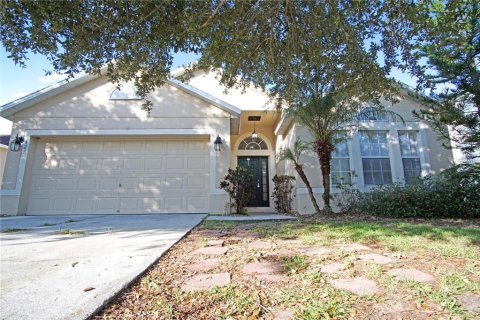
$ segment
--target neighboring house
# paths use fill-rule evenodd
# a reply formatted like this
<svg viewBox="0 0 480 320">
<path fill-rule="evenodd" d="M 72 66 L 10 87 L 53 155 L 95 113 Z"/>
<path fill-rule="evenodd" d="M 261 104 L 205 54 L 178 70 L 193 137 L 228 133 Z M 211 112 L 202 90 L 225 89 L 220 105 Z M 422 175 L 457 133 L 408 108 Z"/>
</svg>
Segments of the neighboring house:
<svg viewBox="0 0 480 320">
<path fill-rule="evenodd" d="M 254 190 L 249 211 L 270 212 L 274 210 L 271 194 L 273 188 L 272 177 L 276 174 L 296 175 L 290 162 L 277 162 L 276 155 L 281 148 L 291 147 L 297 136 L 308 140 L 308 133 L 272 110 L 266 110 L 270 99 L 262 92 L 254 88 L 232 89 L 226 94 L 212 73 L 197 72 L 188 84 L 170 80 L 150 95 L 154 107 L 149 117 L 141 108 L 142 102 L 127 85 L 121 92 L 103 76 L 86 76 L 47 90 L 41 91 L 1 107 L 0 115 L 13 121 L 12 136 L 18 134 L 27 138 L 19 153 L 9 151 L 1 193 L 1 214 L 21 215 L 74 214 L 124 214 L 194 212 L 207 213 L 224 213 L 228 197 L 218 184 L 229 168 L 240 164 L 248 167 L 254 177 Z M 361 131 L 352 135 L 352 139 L 340 146 L 332 161 L 334 180 L 347 182 L 353 170 L 356 175 L 352 182 L 361 190 L 368 189 L 371 185 L 407 180 L 416 175 L 438 172 L 451 166 L 452 151 L 443 149 L 429 126 L 412 118 L 411 111 L 420 108 L 420 102 L 405 93 L 391 109 L 402 115 L 407 123 L 391 123 L 382 119 L 362 121 L 369 135 Z M 318 159 L 311 153 L 302 158 L 308 176 L 321 203 L 321 180 Z M 303 183 L 297 178 L 295 209 L 302 213 L 313 212 Z M 221 152 L 214 150 L 214 142 L 219 135 L 223 142 Z M 258 139 L 252 139 L 252 130 L 258 132 Z M 250 121 L 252 116 L 261 117 L 258 121 Z"/>
<path fill-rule="evenodd" d="M 3 179 L 3 174 L 5 166 L 8 151 L 10 139 L 10 136 L 6 135 L 1 135 L 0 138 L 0 186 Z"/>
</svg>

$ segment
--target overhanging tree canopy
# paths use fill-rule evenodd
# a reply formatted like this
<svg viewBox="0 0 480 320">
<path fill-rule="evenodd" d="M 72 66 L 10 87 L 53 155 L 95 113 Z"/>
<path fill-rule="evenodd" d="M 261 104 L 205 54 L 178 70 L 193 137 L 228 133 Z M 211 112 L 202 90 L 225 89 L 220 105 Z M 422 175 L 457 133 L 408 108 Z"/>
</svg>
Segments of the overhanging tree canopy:
<svg viewBox="0 0 480 320">
<path fill-rule="evenodd" d="M 288 99 L 294 96 L 290 83 L 297 81 L 298 76 L 313 65 L 320 68 L 326 78 L 336 79 L 333 85 L 354 88 L 359 92 L 381 91 L 380 85 L 388 83 L 387 76 L 392 67 L 408 68 L 413 73 L 417 72 L 416 59 L 413 49 L 418 29 L 412 21 L 424 18 L 428 12 L 427 4 L 395 0 L 373 1 L 330 0 L 320 1 L 233 1 L 221 0 L 199 1 L 176 0 L 168 1 L 100 1 L 95 0 L 71 1 L 2 1 L 0 27 L 1 41 L 12 59 L 22 65 L 26 62 L 26 54 L 30 51 L 44 55 L 52 62 L 53 70 L 71 76 L 79 72 L 98 73 L 102 67 L 107 66 L 107 75 L 114 82 L 133 80 L 142 96 L 163 83 L 169 75 L 174 53 L 181 51 L 202 54 L 197 67 L 206 68 L 222 68 L 221 82 L 229 87 L 253 83 L 269 91 L 273 96 Z"/>
</svg>

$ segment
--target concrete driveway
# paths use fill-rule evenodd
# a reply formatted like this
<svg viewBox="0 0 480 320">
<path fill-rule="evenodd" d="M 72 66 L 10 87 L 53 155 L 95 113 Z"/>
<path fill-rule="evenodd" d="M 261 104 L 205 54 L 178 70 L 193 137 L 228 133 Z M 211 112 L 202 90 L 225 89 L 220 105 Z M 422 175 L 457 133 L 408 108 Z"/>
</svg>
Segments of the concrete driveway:
<svg viewBox="0 0 480 320">
<path fill-rule="evenodd" d="M 205 215 L 195 214 L 161 214 L 157 215 L 115 215 L 14 217 L 0 218 L 0 229 L 16 228 L 30 230 L 0 234 L 0 252 L 1 256 L 0 273 L 0 313 L 1 319 L 85 319 L 123 288 L 155 261 L 170 247 L 201 221 Z"/>
</svg>

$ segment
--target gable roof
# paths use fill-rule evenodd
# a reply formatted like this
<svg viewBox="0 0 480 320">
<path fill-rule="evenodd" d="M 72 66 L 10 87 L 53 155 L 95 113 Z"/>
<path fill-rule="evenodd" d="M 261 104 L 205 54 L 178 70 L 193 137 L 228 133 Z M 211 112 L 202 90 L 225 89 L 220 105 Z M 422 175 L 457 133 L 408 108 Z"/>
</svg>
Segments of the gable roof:
<svg viewBox="0 0 480 320">
<path fill-rule="evenodd" d="M 11 120 L 11 117 L 16 113 L 26 109 L 48 99 L 100 77 L 100 75 L 84 75 L 71 81 L 67 79 L 60 81 L 55 84 L 46 87 L 20 98 L 1 106 L 0 107 L 0 116 Z M 181 82 L 175 79 L 168 79 L 166 83 L 189 94 L 201 99 L 227 112 L 236 117 L 240 116 L 241 110 L 234 106 L 205 92 L 187 84 Z"/>
</svg>

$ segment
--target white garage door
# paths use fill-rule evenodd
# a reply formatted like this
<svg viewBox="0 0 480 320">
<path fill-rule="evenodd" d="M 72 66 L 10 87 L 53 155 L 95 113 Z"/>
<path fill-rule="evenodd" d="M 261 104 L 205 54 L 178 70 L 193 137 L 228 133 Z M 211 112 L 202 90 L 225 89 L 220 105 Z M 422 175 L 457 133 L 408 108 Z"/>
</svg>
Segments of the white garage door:
<svg viewBox="0 0 480 320">
<path fill-rule="evenodd" d="M 208 211 L 209 170 L 209 143 L 206 138 L 160 139 L 145 138 L 140 140 L 102 140 L 89 138 L 81 140 L 39 140 L 34 151 L 34 157 L 27 208 L 27 214 L 91 214 L 199 212 L 203 213 Z"/>
</svg>

